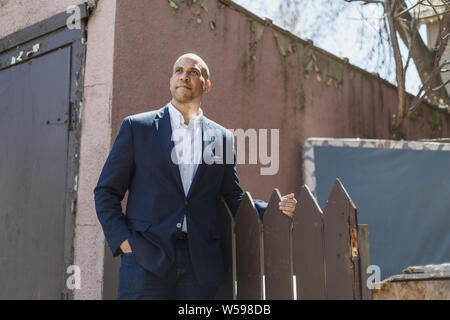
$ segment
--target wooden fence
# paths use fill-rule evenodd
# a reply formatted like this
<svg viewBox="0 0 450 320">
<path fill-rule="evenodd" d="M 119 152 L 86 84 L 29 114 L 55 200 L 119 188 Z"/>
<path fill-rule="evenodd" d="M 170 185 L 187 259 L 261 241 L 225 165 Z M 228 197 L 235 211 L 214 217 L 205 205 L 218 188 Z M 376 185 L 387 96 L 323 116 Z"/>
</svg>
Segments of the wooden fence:
<svg viewBox="0 0 450 320">
<path fill-rule="evenodd" d="M 369 244 L 368 225 L 357 225 L 357 210 L 340 181 L 337 178 L 323 213 L 312 194 L 306 185 L 302 187 L 300 194 L 296 196 L 298 202 L 293 220 L 279 211 L 280 193 L 277 188 L 273 191 L 263 218 L 259 217 L 250 193 L 246 192 L 234 220 L 224 200 L 221 207 L 222 231 L 222 245 L 225 261 L 225 280 L 216 297 L 217 299 L 260 300 L 287 299 L 371 299 L 366 283 L 366 269 L 369 264 Z"/>
</svg>

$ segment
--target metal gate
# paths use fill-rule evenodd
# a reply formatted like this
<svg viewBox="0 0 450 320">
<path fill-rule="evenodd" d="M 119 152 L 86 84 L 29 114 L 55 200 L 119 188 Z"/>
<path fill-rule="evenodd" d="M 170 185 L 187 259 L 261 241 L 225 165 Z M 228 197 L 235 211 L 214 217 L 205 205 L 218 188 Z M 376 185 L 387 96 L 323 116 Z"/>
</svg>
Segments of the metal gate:
<svg viewBox="0 0 450 320">
<path fill-rule="evenodd" d="M 68 13 L 62 13 L 0 40 L 0 299 L 71 299 L 71 292 L 66 285 L 66 270 L 73 262 L 73 241 L 79 142 L 79 120 L 82 95 L 82 68 L 84 61 L 83 20 L 80 24 L 81 28 L 69 29 L 66 25 Z M 82 19 L 88 16 L 85 6 L 80 6 Z"/>
</svg>

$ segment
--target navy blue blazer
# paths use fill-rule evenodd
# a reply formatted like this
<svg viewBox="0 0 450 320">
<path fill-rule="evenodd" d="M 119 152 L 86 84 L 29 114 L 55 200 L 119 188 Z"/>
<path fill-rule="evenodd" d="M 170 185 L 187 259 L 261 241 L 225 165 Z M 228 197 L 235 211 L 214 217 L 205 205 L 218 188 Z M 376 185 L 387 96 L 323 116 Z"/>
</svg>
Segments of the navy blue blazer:
<svg viewBox="0 0 450 320">
<path fill-rule="evenodd" d="M 215 287 L 221 284 L 224 269 L 222 253 L 220 247 L 220 221 L 217 210 L 222 195 L 234 216 L 243 196 L 236 170 L 236 157 L 234 151 L 234 137 L 230 131 L 203 116 L 202 121 L 202 131 L 204 135 L 208 129 L 219 130 L 223 139 L 223 154 L 225 158 L 227 146 L 233 146 L 233 163 L 219 163 L 207 164 L 203 161 L 198 167 L 187 196 L 185 196 L 178 167 L 171 159 L 171 152 L 174 147 L 168 105 L 158 110 L 129 116 L 125 118 L 98 180 L 98 184 L 94 190 L 96 211 L 108 244 L 114 256 L 121 254 L 120 245 L 127 238 L 136 259 L 141 266 L 159 276 L 163 277 L 174 262 L 174 252 L 173 237 L 175 232 L 179 231 L 186 214 L 191 259 L 194 271 L 200 284 L 206 287 Z M 126 214 L 122 213 L 121 201 L 128 189 L 128 196 Z M 255 204 L 260 214 L 265 210 L 267 203 L 255 199 Z M 203 141 L 203 151 L 214 138 L 209 141 Z"/>
</svg>

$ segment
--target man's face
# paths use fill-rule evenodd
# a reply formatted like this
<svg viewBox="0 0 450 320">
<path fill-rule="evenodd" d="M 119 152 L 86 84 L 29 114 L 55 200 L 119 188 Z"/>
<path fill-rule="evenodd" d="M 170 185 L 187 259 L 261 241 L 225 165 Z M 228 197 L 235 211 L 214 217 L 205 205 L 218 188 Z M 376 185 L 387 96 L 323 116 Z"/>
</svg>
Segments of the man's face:
<svg viewBox="0 0 450 320">
<path fill-rule="evenodd" d="M 176 62 L 173 69 L 173 73 L 170 79 L 170 89 L 172 96 L 176 101 L 181 103 L 200 102 L 204 93 L 208 92 L 209 85 L 209 81 L 199 62 L 191 58 L 183 57 Z"/>
</svg>

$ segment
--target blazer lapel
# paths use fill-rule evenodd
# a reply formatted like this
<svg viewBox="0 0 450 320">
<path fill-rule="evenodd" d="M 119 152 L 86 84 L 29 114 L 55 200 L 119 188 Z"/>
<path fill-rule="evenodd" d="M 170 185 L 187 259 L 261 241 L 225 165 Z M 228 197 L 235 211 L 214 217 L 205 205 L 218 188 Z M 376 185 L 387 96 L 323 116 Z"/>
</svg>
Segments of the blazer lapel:
<svg viewBox="0 0 450 320">
<path fill-rule="evenodd" d="M 175 180 L 175 181 L 184 196 L 184 191 L 179 170 L 178 165 L 173 162 L 171 156 L 172 150 L 174 150 L 174 143 L 172 140 L 172 131 L 168 106 L 163 108 L 163 112 L 158 114 L 160 115 L 154 119 L 155 127 L 157 134 L 157 139 L 161 148 L 162 156 L 166 158 L 168 163 L 168 168 L 171 175 Z"/>
</svg>

